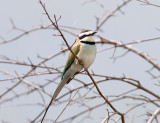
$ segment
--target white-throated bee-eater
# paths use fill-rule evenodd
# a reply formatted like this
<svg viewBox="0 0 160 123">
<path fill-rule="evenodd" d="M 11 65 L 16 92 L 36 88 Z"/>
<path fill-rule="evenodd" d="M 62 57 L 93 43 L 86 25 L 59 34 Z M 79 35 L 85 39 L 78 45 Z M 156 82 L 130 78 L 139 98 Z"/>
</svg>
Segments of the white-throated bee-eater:
<svg viewBox="0 0 160 123">
<path fill-rule="evenodd" d="M 54 93 L 52 101 L 53 100 L 55 100 L 55 99 L 58 95 L 66 83 L 69 83 L 72 79 L 73 76 L 77 73 L 81 71 L 83 67 L 87 69 L 92 65 L 96 56 L 97 49 L 96 48 L 94 37 L 94 34 L 97 33 L 90 30 L 83 30 L 79 35 L 78 39 L 76 43 L 72 49 L 72 50 L 74 53 L 82 63 L 83 64 L 82 66 L 79 62 L 71 52 L 70 53 L 64 69 L 62 75 L 61 81 L 56 90 Z"/>
<path fill-rule="evenodd" d="M 94 32 L 90 30 L 83 30 L 79 35 L 78 39 L 76 43 L 72 49 L 73 52 L 78 58 L 82 63 L 82 66 L 72 53 L 69 54 L 68 59 L 66 63 L 65 67 L 63 71 L 61 81 L 58 86 L 54 93 L 50 102 L 45 111 L 45 113 L 41 122 L 42 123 L 45 116 L 47 112 L 47 111 L 52 103 L 56 98 L 62 89 L 65 85 L 65 84 L 70 82 L 76 73 L 80 72 L 83 68 L 88 69 L 92 63 L 93 63 L 96 56 L 96 52 L 97 52 L 95 44 L 94 35 L 97 32 Z"/>
<path fill-rule="evenodd" d="M 78 39 L 76 43 L 72 49 L 72 50 L 74 53 L 82 63 L 82 66 L 79 62 L 71 52 L 70 53 L 64 69 L 62 74 L 61 81 L 58 86 L 54 93 L 49 105 L 54 101 L 66 83 L 69 83 L 72 79 L 75 74 L 81 71 L 83 67 L 87 69 L 89 68 L 92 63 L 93 63 L 96 56 L 96 52 L 97 52 L 94 38 L 94 34 L 97 33 L 90 30 L 83 30 L 79 35 Z"/>
</svg>

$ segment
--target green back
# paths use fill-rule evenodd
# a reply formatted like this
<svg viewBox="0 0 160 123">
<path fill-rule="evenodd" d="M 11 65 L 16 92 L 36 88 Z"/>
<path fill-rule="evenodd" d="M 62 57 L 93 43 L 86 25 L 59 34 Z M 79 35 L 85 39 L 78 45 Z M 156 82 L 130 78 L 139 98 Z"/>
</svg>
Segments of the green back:
<svg viewBox="0 0 160 123">
<path fill-rule="evenodd" d="M 68 55 L 68 60 L 67 61 L 64 69 L 62 74 L 62 78 L 60 79 L 63 79 L 63 77 L 66 72 L 70 67 L 74 61 L 75 59 L 74 55 L 70 52 L 69 57 Z M 75 45 L 72 49 L 72 51 L 75 52 L 73 53 L 77 55 L 79 51 L 80 47 L 80 44 Z"/>
</svg>

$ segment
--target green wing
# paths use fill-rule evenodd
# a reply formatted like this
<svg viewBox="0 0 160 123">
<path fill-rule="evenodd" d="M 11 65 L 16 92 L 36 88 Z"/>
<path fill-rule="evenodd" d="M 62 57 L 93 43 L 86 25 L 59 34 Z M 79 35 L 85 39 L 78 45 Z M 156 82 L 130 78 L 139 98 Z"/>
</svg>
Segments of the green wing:
<svg viewBox="0 0 160 123">
<path fill-rule="evenodd" d="M 60 79 L 63 79 L 63 77 L 66 72 L 70 67 L 74 61 L 75 59 L 74 55 L 70 52 L 69 57 L 68 55 L 68 60 L 67 61 L 64 69 L 62 74 L 62 78 Z M 72 49 L 73 52 L 77 55 L 79 51 L 80 47 L 80 44 L 76 44 L 78 45 L 75 45 Z"/>
</svg>

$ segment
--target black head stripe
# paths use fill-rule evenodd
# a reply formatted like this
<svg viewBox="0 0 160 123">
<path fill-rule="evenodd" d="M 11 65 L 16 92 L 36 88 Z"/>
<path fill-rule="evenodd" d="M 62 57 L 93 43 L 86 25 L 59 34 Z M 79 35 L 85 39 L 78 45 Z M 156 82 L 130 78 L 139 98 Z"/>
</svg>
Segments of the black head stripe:
<svg viewBox="0 0 160 123">
<path fill-rule="evenodd" d="M 79 36 L 79 39 L 82 39 L 88 36 L 91 36 L 95 34 L 97 32 L 93 32 L 90 30 L 83 30 Z"/>
<path fill-rule="evenodd" d="M 88 36 L 90 36 L 94 34 L 89 34 L 87 35 L 83 35 L 78 38 L 81 39 L 82 39 Z"/>
</svg>

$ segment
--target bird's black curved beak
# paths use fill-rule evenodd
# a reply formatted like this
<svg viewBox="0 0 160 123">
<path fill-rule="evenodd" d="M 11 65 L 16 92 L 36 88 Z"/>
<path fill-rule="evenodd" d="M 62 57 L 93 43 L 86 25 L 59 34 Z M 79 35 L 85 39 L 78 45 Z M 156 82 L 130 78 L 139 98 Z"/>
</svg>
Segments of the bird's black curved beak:
<svg viewBox="0 0 160 123">
<path fill-rule="evenodd" d="M 98 32 L 93 32 L 92 35 L 96 34 Z"/>
</svg>

